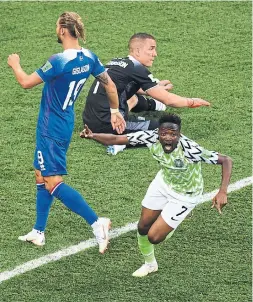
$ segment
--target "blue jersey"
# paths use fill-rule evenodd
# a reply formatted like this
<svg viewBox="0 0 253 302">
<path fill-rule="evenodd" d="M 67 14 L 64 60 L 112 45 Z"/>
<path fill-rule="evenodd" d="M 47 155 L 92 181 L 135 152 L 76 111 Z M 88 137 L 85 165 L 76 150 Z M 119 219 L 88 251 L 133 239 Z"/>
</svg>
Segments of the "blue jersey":
<svg viewBox="0 0 253 302">
<path fill-rule="evenodd" d="M 50 137 L 54 139 L 69 141 L 71 138 L 74 126 L 74 103 L 82 89 L 83 85 L 91 74 L 95 77 L 105 71 L 105 69 L 95 54 L 86 49 L 82 48 L 81 50 L 71 49 L 66 50 L 62 53 L 56 54 L 49 58 L 45 65 L 35 71 L 45 83 L 43 89 L 37 127 L 37 136 L 41 135 Z"/>
</svg>

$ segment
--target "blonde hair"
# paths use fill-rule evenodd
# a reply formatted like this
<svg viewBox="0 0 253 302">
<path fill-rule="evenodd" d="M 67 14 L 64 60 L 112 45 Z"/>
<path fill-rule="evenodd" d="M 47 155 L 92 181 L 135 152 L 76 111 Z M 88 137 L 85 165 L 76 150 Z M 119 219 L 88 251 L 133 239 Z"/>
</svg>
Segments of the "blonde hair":
<svg viewBox="0 0 253 302">
<path fill-rule="evenodd" d="M 81 18 L 77 13 L 73 12 L 65 12 L 61 14 L 58 20 L 58 24 L 62 27 L 68 29 L 69 32 L 72 37 L 83 40 L 84 44 L 85 42 L 86 37 L 85 34 L 85 30 L 84 25 Z"/>
</svg>

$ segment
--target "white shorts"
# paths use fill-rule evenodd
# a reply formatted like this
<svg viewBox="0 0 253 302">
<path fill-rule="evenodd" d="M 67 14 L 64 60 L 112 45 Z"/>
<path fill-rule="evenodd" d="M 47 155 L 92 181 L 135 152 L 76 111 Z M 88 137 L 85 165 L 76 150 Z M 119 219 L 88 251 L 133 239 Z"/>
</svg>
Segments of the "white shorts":
<svg viewBox="0 0 253 302">
<path fill-rule="evenodd" d="M 162 210 L 161 215 L 165 222 L 175 230 L 185 218 L 194 208 L 197 204 L 201 203 L 202 198 L 202 194 L 194 197 L 189 196 L 180 194 L 172 190 L 164 181 L 162 175 L 161 169 L 157 174 L 155 178 L 151 183 L 144 198 L 142 202 L 142 206 L 149 209 L 154 210 Z"/>
</svg>

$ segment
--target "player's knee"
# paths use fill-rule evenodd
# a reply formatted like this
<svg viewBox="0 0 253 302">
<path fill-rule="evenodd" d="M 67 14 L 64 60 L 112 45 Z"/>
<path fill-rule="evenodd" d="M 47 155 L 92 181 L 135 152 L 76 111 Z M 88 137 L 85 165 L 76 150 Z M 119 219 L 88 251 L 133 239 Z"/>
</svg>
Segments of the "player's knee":
<svg viewBox="0 0 253 302">
<path fill-rule="evenodd" d="M 164 238 L 163 238 L 158 234 L 148 234 L 148 238 L 150 242 L 150 243 L 154 244 L 158 244 L 164 240 Z"/>
<path fill-rule="evenodd" d="M 149 230 L 151 226 L 150 224 L 146 223 L 144 222 L 146 221 L 139 221 L 138 226 L 138 231 L 140 235 L 147 235 Z"/>
<path fill-rule="evenodd" d="M 42 175 L 41 176 L 41 172 L 39 170 L 35 170 L 35 175 L 36 183 L 42 184 L 43 182 L 44 184 L 44 179 Z"/>
<path fill-rule="evenodd" d="M 51 187 L 49 182 L 45 181 L 45 186 L 46 190 L 50 192 L 51 191 Z"/>
<path fill-rule="evenodd" d="M 130 99 L 129 98 L 127 102 L 129 110 L 129 111 L 133 109 L 137 105 L 138 101 L 138 99 L 136 95 L 133 95 Z"/>
<path fill-rule="evenodd" d="M 148 237 L 149 241 L 153 244 L 158 244 L 163 241 L 165 240 L 166 236 L 167 235 L 163 233 L 159 233 L 156 229 L 155 231 L 151 229 L 148 233 Z"/>
<path fill-rule="evenodd" d="M 63 181 L 62 177 L 60 176 L 52 176 L 48 177 L 44 177 L 45 187 L 49 192 L 53 192 L 52 191 L 57 185 Z"/>
<path fill-rule="evenodd" d="M 140 95 L 138 95 L 138 99 L 137 97 L 135 105 L 131 110 L 133 112 L 138 113 L 143 111 L 147 111 L 149 107 L 148 105 L 148 101 L 144 96 Z"/>
</svg>

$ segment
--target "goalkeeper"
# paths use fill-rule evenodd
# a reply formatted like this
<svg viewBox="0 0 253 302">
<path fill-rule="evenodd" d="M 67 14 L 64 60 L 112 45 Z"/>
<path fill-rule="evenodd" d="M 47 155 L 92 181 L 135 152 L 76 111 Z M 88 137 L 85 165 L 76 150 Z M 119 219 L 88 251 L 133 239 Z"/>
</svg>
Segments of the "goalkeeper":
<svg viewBox="0 0 253 302">
<path fill-rule="evenodd" d="M 169 80 L 158 81 L 148 69 L 152 66 L 157 56 L 156 40 L 154 36 L 146 33 L 136 33 L 129 39 L 129 55 L 124 58 L 115 58 L 106 64 L 107 71 L 116 86 L 119 100 L 119 110 L 122 114 L 126 122 L 126 128 L 124 133 L 129 133 L 144 130 L 152 130 L 157 128 L 158 124 L 156 120 L 151 120 L 141 119 L 129 116 L 129 111 L 136 112 L 155 110 L 159 110 L 156 105 L 162 106 L 164 111 L 166 106 L 175 107 L 185 107 L 194 108 L 202 106 L 209 106 L 211 103 L 199 98 L 187 98 L 168 92 L 173 87 Z M 107 95 L 102 85 L 96 79 L 91 86 L 87 97 L 84 110 L 82 115 L 83 119 L 83 123 L 87 125 L 93 132 L 108 133 L 116 134 L 110 123 L 111 113 Z M 141 94 L 151 97 L 150 99 L 140 95 Z"/>
</svg>

